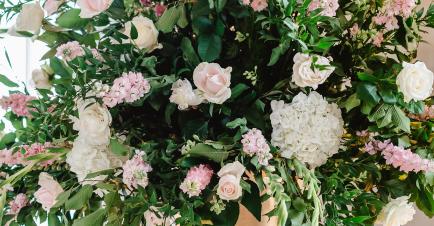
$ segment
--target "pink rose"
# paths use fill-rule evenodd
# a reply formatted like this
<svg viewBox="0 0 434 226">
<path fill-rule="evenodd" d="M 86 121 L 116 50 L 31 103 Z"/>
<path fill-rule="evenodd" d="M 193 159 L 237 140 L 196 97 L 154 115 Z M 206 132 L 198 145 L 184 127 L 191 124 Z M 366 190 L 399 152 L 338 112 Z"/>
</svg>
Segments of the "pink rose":
<svg viewBox="0 0 434 226">
<path fill-rule="evenodd" d="M 240 184 L 241 177 L 245 170 L 245 167 L 239 162 L 237 161 L 232 163 L 227 164 L 223 167 L 221 169 L 218 173 L 218 175 L 220 178 L 218 185 L 217 191 L 217 195 L 223 200 L 236 200 L 242 196 L 242 188 Z"/>
<path fill-rule="evenodd" d="M 64 0 L 47 0 L 44 5 L 44 10 L 47 12 L 48 16 L 49 16 L 56 12 L 60 6 L 60 5 L 64 3 Z"/>
<path fill-rule="evenodd" d="M 231 94 L 230 84 L 232 67 L 228 67 L 224 69 L 217 63 L 213 63 L 201 62 L 195 69 L 193 73 L 193 77 L 194 83 L 198 88 L 199 90 L 203 92 L 203 97 L 208 101 L 212 103 L 221 104 L 229 98 L 230 98 Z"/>
<path fill-rule="evenodd" d="M 79 6 L 81 10 L 80 17 L 83 18 L 91 18 L 95 16 L 108 9 L 112 3 L 113 0 L 78 0 L 77 3 Z"/>
<path fill-rule="evenodd" d="M 53 179 L 49 174 L 43 172 L 39 176 L 39 180 L 38 185 L 41 186 L 35 193 L 34 195 L 36 199 L 36 201 L 40 203 L 45 210 L 47 211 L 52 207 L 53 207 L 59 194 L 60 194 L 65 191 L 63 189 L 58 182 Z"/>
</svg>

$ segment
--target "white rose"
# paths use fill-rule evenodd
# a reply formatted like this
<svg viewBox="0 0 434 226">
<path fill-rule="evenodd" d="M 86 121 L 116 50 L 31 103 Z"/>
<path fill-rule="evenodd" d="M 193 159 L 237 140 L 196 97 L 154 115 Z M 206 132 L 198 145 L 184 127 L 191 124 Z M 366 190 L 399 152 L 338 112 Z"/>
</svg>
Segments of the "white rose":
<svg viewBox="0 0 434 226">
<path fill-rule="evenodd" d="M 124 43 L 132 43 L 136 45 L 139 49 L 146 49 L 149 53 L 156 49 L 162 48 L 162 45 L 158 43 L 158 37 L 159 33 L 154 24 L 153 21 L 146 17 L 140 15 L 133 18 L 133 20 L 126 23 L 125 25 L 125 29 L 123 33 L 131 39 L 127 40 L 124 40 Z M 132 40 L 130 35 L 132 24 L 136 29 L 138 35 L 136 39 Z"/>
<path fill-rule="evenodd" d="M 111 5 L 113 1 L 114 0 L 78 0 L 77 3 L 81 10 L 80 15 L 81 18 L 91 18 L 97 15 L 98 15 L 108 9 Z"/>
<path fill-rule="evenodd" d="M 38 1 L 35 2 L 23 5 L 22 8 L 21 12 L 19 14 L 16 19 L 15 25 L 14 25 L 10 28 L 8 32 L 10 35 L 17 36 L 23 36 L 17 32 L 21 31 L 24 32 L 29 32 L 33 34 L 38 34 L 42 25 L 42 23 L 44 16 L 44 12 Z"/>
<path fill-rule="evenodd" d="M 178 109 L 180 110 L 184 110 L 188 108 L 190 106 L 196 106 L 200 104 L 203 100 L 200 96 L 198 92 L 198 90 L 193 90 L 192 87 L 191 83 L 186 79 L 182 80 L 180 79 L 173 83 L 171 90 L 172 90 L 172 94 L 169 99 L 171 103 L 174 103 L 178 105 Z"/>
<path fill-rule="evenodd" d="M 240 185 L 241 176 L 242 176 L 246 168 L 239 162 L 237 161 L 232 163 L 227 164 L 217 173 L 220 178 L 217 190 L 217 195 L 223 200 L 236 200 L 242 196 L 242 188 Z"/>
<path fill-rule="evenodd" d="M 203 92 L 203 97 L 209 102 L 217 104 L 221 104 L 231 97 L 231 92 L 230 86 L 231 82 L 231 75 L 232 69 L 231 67 L 223 68 L 217 63 L 213 63 L 201 62 L 195 69 L 193 73 L 193 77 L 194 83 L 199 90 Z"/>
<path fill-rule="evenodd" d="M 101 175 L 93 178 L 90 178 L 85 181 L 86 176 L 91 173 L 114 168 L 121 167 L 125 159 L 122 158 L 111 153 L 111 151 L 107 149 L 107 146 L 101 145 L 90 145 L 81 137 L 79 137 L 74 141 L 72 150 L 67 154 L 66 162 L 70 165 L 70 171 L 74 172 L 77 176 L 79 182 L 85 184 L 95 184 L 102 180 L 103 180 L 107 177 L 105 175 Z"/>
<path fill-rule="evenodd" d="M 83 138 L 87 144 L 92 145 L 108 145 L 110 142 L 110 126 L 112 119 L 110 113 L 106 107 L 101 105 L 93 100 L 89 99 L 84 101 L 80 99 L 77 103 L 79 118 L 73 118 L 73 129 L 79 131 L 79 136 Z"/>
<path fill-rule="evenodd" d="M 44 9 L 47 13 L 48 17 L 49 16 L 55 13 L 58 9 L 64 2 L 64 0 L 47 0 L 44 5 Z"/>
<path fill-rule="evenodd" d="M 375 224 L 385 226 L 401 226 L 406 224 L 412 220 L 414 215 L 416 212 L 412 204 L 408 202 L 409 196 L 404 196 L 396 199 L 391 200 L 386 206 L 384 206 L 377 218 Z"/>
<path fill-rule="evenodd" d="M 326 58 L 321 56 L 315 55 L 309 56 L 311 55 L 301 53 L 297 53 L 294 57 L 294 61 L 293 70 L 292 80 L 297 86 L 302 87 L 312 87 L 313 89 L 317 89 L 319 85 L 325 82 L 328 77 L 332 74 L 335 68 L 330 65 L 330 61 Z M 325 68 L 318 68 L 323 67 Z"/>
<path fill-rule="evenodd" d="M 433 84 L 434 77 L 433 72 L 430 71 L 423 62 L 419 62 L 412 64 L 404 62 L 403 64 L 403 68 L 397 77 L 396 83 L 400 92 L 404 93 L 404 101 L 409 102 L 412 100 L 418 101 L 419 100 L 423 100 L 431 96 Z"/>
<path fill-rule="evenodd" d="M 45 70 L 41 69 L 36 69 L 32 71 L 32 79 L 31 83 L 34 88 L 39 89 L 49 89 L 51 88 L 51 84 L 49 80 L 49 76 L 47 72 Z"/>
</svg>

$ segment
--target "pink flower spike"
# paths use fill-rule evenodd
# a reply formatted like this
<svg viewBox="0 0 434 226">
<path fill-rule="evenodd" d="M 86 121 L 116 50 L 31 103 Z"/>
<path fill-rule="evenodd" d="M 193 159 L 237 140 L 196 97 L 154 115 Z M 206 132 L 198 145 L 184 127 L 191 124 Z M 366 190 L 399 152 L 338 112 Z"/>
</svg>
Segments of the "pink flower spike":
<svg viewBox="0 0 434 226">
<path fill-rule="evenodd" d="M 200 194 L 206 187 L 210 182 L 213 174 L 213 170 L 207 165 L 205 165 L 201 164 L 201 165 L 190 168 L 184 181 L 181 183 L 180 188 L 183 192 L 189 195 L 189 197 L 197 196 L 201 195 Z"/>
</svg>

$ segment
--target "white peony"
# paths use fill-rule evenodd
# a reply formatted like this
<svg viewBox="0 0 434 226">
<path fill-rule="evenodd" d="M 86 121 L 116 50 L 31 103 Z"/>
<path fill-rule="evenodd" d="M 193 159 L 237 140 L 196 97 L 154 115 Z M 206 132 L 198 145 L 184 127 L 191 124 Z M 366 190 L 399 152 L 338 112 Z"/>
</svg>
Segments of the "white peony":
<svg viewBox="0 0 434 226">
<path fill-rule="evenodd" d="M 412 100 L 418 101 L 419 100 L 423 100 L 431 96 L 433 89 L 434 74 L 429 70 L 423 62 L 419 62 L 412 64 L 404 62 L 403 64 L 403 68 L 397 77 L 396 81 L 399 91 L 403 93 L 405 102 L 409 102 Z"/>
<path fill-rule="evenodd" d="M 217 195 L 223 200 L 236 200 L 242 196 L 242 188 L 240 184 L 241 176 L 244 174 L 245 168 L 240 162 L 237 161 L 232 163 L 227 164 L 217 173 L 220 178 L 218 185 L 217 191 Z"/>
<path fill-rule="evenodd" d="M 136 16 L 130 21 L 125 24 L 125 29 L 123 33 L 130 38 L 130 40 L 124 40 L 125 43 L 132 43 L 136 45 L 140 49 L 145 49 L 149 52 L 152 52 L 153 50 L 162 48 L 162 45 L 158 43 L 158 37 L 159 33 L 154 24 L 152 20 L 146 17 L 142 16 Z M 130 36 L 132 24 L 136 29 L 138 35 L 136 39 L 132 39 Z"/>
<path fill-rule="evenodd" d="M 316 55 L 310 55 L 301 53 L 297 53 L 294 57 L 294 61 L 293 70 L 292 80 L 297 86 L 302 87 L 312 87 L 313 89 L 317 89 L 319 85 L 325 82 L 328 77 L 332 74 L 335 68 L 330 65 L 330 60 L 322 56 Z"/>
<path fill-rule="evenodd" d="M 409 196 L 404 196 L 392 200 L 385 206 L 383 208 L 377 218 L 375 224 L 386 226 L 401 226 L 406 224 L 412 220 L 416 212 L 412 204 L 408 202 Z"/>
<path fill-rule="evenodd" d="M 77 100 L 78 118 L 73 117 L 73 128 L 79 132 L 79 136 L 84 139 L 87 144 L 92 145 L 108 145 L 110 142 L 110 125 L 112 120 L 111 115 L 107 108 L 96 102 L 93 99 Z"/>
<path fill-rule="evenodd" d="M 34 88 L 39 89 L 49 89 L 51 88 L 51 84 L 49 79 L 49 75 L 45 70 L 41 69 L 34 69 L 32 72 L 32 79 L 31 84 Z"/>
<path fill-rule="evenodd" d="M 44 12 L 38 1 L 37 1 L 33 3 L 24 4 L 21 11 L 17 17 L 15 23 L 8 31 L 9 34 L 15 36 L 23 36 L 17 32 L 23 31 L 21 32 L 29 32 L 35 35 L 39 33 L 42 23 L 44 16 Z"/>
<path fill-rule="evenodd" d="M 70 171 L 74 172 L 77 176 L 79 182 L 85 184 L 95 184 L 102 180 L 103 180 L 107 177 L 105 175 L 101 175 L 93 178 L 85 179 L 88 174 L 104 170 L 121 167 L 123 163 L 123 159 L 116 156 L 109 150 L 108 151 L 107 146 L 101 145 L 90 145 L 81 137 L 79 137 L 74 141 L 72 150 L 67 154 L 66 162 L 70 165 Z"/>
<path fill-rule="evenodd" d="M 184 110 L 188 108 L 190 106 L 196 106 L 202 103 L 203 99 L 199 94 L 199 90 L 193 90 L 192 87 L 191 83 L 186 79 L 182 80 L 180 79 L 173 83 L 171 90 L 172 90 L 172 94 L 170 97 L 170 102 L 173 103 L 177 104 L 179 110 Z"/>
<path fill-rule="evenodd" d="M 312 167 L 320 166 L 326 162 L 329 157 L 338 152 L 340 143 L 340 139 L 344 131 L 343 127 L 344 125 L 340 110 L 336 104 L 329 104 L 318 92 L 311 92 L 308 97 L 303 93 L 299 93 L 293 100 L 291 104 L 286 104 L 282 101 L 271 101 L 271 107 L 273 111 L 270 117 L 273 129 L 271 142 L 275 146 L 280 148 L 282 156 L 286 158 L 294 157 L 303 162 L 307 163 Z"/>
</svg>

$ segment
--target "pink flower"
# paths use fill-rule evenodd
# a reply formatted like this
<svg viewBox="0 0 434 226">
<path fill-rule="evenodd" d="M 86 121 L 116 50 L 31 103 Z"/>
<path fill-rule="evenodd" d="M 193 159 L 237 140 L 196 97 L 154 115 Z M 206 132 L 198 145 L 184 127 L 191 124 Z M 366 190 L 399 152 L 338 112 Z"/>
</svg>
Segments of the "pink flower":
<svg viewBox="0 0 434 226">
<path fill-rule="evenodd" d="M 374 23 L 378 25 L 384 25 L 386 29 L 386 31 L 390 31 L 399 28 L 398 21 L 395 16 L 391 15 L 392 16 L 383 15 L 379 14 L 381 15 L 374 16 L 373 19 Z"/>
<path fill-rule="evenodd" d="M 15 93 L 13 94 L 12 94 L 8 97 L 4 97 L 0 99 L 0 106 L 5 110 L 6 110 L 11 107 L 12 112 L 18 116 L 29 117 L 31 116 L 30 111 L 28 107 L 29 102 L 37 98 L 33 97 L 20 93 Z"/>
<path fill-rule="evenodd" d="M 372 40 L 372 44 L 378 47 L 381 47 L 381 45 L 384 40 L 383 34 L 382 32 L 378 32 L 373 38 Z"/>
<path fill-rule="evenodd" d="M 95 59 L 101 62 L 102 62 L 106 61 L 104 59 L 98 50 L 94 48 L 92 48 L 91 51 L 92 54 Z"/>
<path fill-rule="evenodd" d="M 401 147 L 393 145 L 390 140 L 382 141 L 373 140 L 365 145 L 365 151 L 372 155 L 379 151 L 386 161 L 386 163 L 407 173 L 412 171 L 415 172 L 423 171 L 428 172 L 434 172 L 434 161 L 423 159 L 418 155 L 412 152 L 408 149 L 404 149 Z"/>
<path fill-rule="evenodd" d="M 47 152 L 47 149 L 53 147 L 49 142 L 44 143 L 46 144 L 36 143 L 35 143 L 31 145 L 25 145 L 21 147 L 25 150 L 25 153 L 23 155 L 20 151 L 16 153 L 19 158 L 21 158 L 21 161 L 25 163 L 23 164 L 26 164 L 26 160 L 25 159 L 39 154 L 43 154 Z M 53 164 L 55 160 L 53 159 L 39 163 L 41 164 L 40 165 L 45 167 L 46 166 Z"/>
<path fill-rule="evenodd" d="M 91 18 L 97 15 L 98 15 L 109 8 L 113 1 L 114 0 L 78 0 L 77 3 L 81 10 L 80 17 L 83 18 Z"/>
<path fill-rule="evenodd" d="M 260 164 L 266 166 L 268 165 L 268 161 L 272 158 L 272 156 L 270 152 L 270 148 L 264 136 L 263 136 L 261 131 L 255 128 L 252 129 L 247 132 L 249 133 L 247 133 L 242 136 L 244 138 L 240 141 L 243 145 L 243 151 L 249 155 L 250 156 L 256 155 L 258 158 Z"/>
<path fill-rule="evenodd" d="M 148 177 L 147 173 L 151 172 L 152 168 L 148 163 L 144 162 L 143 158 L 144 152 L 137 152 L 133 157 L 132 159 L 126 161 L 122 167 L 123 169 L 123 182 L 130 190 L 137 189 L 139 185 L 140 186 L 144 188 L 148 185 Z"/>
<path fill-rule="evenodd" d="M 206 187 L 210 182 L 213 174 L 213 170 L 207 165 L 205 165 L 201 164 L 201 165 L 190 168 L 184 181 L 181 183 L 180 188 L 183 192 L 189 195 L 189 197 L 197 196 L 201 195 L 200 194 Z"/>
<path fill-rule="evenodd" d="M 64 0 L 47 0 L 44 5 L 44 10 L 47 12 L 48 16 L 49 16 L 56 12 L 60 6 L 61 5 L 64 3 Z"/>
<path fill-rule="evenodd" d="M 143 97 L 147 92 L 148 94 L 151 88 L 149 82 L 145 79 L 141 73 L 129 72 L 128 74 L 126 73 L 123 74 L 122 77 L 115 79 L 114 83 L 110 90 L 103 98 L 104 104 L 109 107 L 113 107 L 116 105 L 124 102 L 131 103 L 136 101 Z"/>
<path fill-rule="evenodd" d="M 162 16 L 165 11 L 167 8 L 167 6 L 161 3 L 160 4 L 156 4 L 154 8 L 155 15 L 158 17 Z"/>
<path fill-rule="evenodd" d="M 231 94 L 230 84 L 232 67 L 230 67 L 223 69 L 218 63 L 213 63 L 201 62 L 195 69 L 193 73 L 193 79 L 195 84 L 199 90 L 203 92 L 203 97 L 209 102 L 217 104 L 221 104 L 229 98 L 230 98 Z"/>
<path fill-rule="evenodd" d="M 146 6 L 146 7 L 151 5 L 151 0 L 140 0 L 141 4 L 145 6 Z"/>
<path fill-rule="evenodd" d="M 332 17 L 336 16 L 336 12 L 339 7 L 339 5 L 338 0 L 312 0 L 308 8 L 308 12 L 310 12 L 320 8 L 321 10 L 322 8 L 321 15 L 326 16 Z"/>
<path fill-rule="evenodd" d="M 26 195 L 22 193 L 19 193 L 15 198 L 15 199 L 9 202 L 10 209 L 8 213 L 8 214 L 13 215 L 17 215 L 23 207 L 27 206 L 28 204 L 28 200 Z"/>
<path fill-rule="evenodd" d="M 267 0 L 253 0 L 251 4 L 251 8 L 252 7 L 254 11 L 259 12 L 267 8 L 268 6 Z"/>
<path fill-rule="evenodd" d="M 421 114 L 417 115 L 413 114 L 409 114 L 408 116 L 413 119 L 420 121 L 426 121 L 434 118 L 434 105 L 430 106 L 426 106 L 425 104 L 424 110 Z"/>
<path fill-rule="evenodd" d="M 241 2 L 245 5 L 250 5 L 250 0 L 244 0 Z"/>
<path fill-rule="evenodd" d="M 52 207 L 55 205 L 57 196 L 63 192 L 65 191 L 63 189 L 58 182 L 53 179 L 50 175 L 44 172 L 42 172 L 41 174 L 40 172 L 38 184 L 40 187 L 35 193 L 34 195 L 36 199 L 36 201 L 42 205 L 43 209 L 47 211 Z"/>
<path fill-rule="evenodd" d="M 63 59 L 67 61 L 71 61 L 75 59 L 76 57 L 80 57 L 85 55 L 85 52 L 81 46 L 77 41 L 73 41 L 63 44 L 57 48 L 57 51 L 56 55 L 63 58 Z"/>
</svg>

